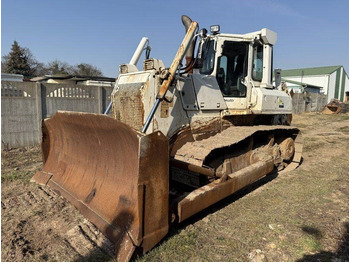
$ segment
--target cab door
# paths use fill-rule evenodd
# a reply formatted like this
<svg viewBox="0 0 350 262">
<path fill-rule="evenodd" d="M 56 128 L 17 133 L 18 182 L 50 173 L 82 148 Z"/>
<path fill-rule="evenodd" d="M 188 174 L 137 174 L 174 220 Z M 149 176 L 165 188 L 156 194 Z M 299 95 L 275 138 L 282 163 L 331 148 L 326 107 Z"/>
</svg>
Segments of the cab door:
<svg viewBox="0 0 350 262">
<path fill-rule="evenodd" d="M 248 75 L 250 65 L 249 62 L 249 42 L 227 40 L 223 40 L 219 45 L 221 48 L 218 53 L 216 73 L 216 78 L 221 91 L 228 108 L 228 109 L 239 110 L 248 109 L 248 97 L 250 97 L 251 84 Z"/>
</svg>

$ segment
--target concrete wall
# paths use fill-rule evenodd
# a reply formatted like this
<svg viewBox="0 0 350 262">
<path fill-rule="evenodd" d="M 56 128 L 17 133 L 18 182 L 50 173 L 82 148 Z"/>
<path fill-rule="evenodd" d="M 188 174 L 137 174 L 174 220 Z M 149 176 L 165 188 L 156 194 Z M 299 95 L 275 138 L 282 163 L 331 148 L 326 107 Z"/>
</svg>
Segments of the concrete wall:
<svg viewBox="0 0 350 262">
<path fill-rule="evenodd" d="M 14 147 L 27 146 L 36 144 L 40 141 L 41 133 L 41 98 L 40 87 L 36 83 L 20 82 L 15 82 L 1 81 L 1 136 L 2 146 L 9 147 L 7 146 Z"/>
<path fill-rule="evenodd" d="M 67 84 L 54 84 L 42 83 L 42 90 L 46 95 L 46 112 L 44 112 L 44 118 L 53 116 L 57 110 L 75 111 L 82 112 L 99 113 L 103 113 L 103 108 L 102 110 L 101 103 L 102 96 L 100 93 L 102 89 L 94 86 L 86 86 Z"/>
<path fill-rule="evenodd" d="M 41 142 L 41 120 L 52 115 L 58 110 L 64 110 L 97 113 L 103 113 L 109 102 L 113 87 L 91 86 L 87 86 L 68 84 L 56 84 L 24 82 L 13 82 L 1 81 L 1 136 L 2 146 L 7 147 L 18 147 L 34 145 Z M 310 94 L 306 96 L 303 94 L 294 94 L 293 99 L 293 113 L 299 114 L 305 112 L 321 111 L 326 103 L 327 99 L 325 95 L 317 94 Z"/>
<path fill-rule="evenodd" d="M 300 114 L 306 112 L 318 112 L 322 111 L 324 107 L 327 103 L 327 96 L 323 94 L 315 93 L 303 94 L 305 93 L 295 93 L 293 96 L 292 100 L 293 106 L 293 114 Z"/>
<path fill-rule="evenodd" d="M 103 113 L 107 106 L 110 100 L 110 95 L 112 91 L 113 87 L 91 86 L 86 86 L 70 84 L 56 84 L 24 82 L 15 82 L 1 81 L 1 136 L 2 146 L 7 147 L 18 147 L 34 145 L 41 143 L 41 123 L 42 119 L 54 115 L 57 110 L 77 111 L 82 112 L 99 113 Z"/>
</svg>

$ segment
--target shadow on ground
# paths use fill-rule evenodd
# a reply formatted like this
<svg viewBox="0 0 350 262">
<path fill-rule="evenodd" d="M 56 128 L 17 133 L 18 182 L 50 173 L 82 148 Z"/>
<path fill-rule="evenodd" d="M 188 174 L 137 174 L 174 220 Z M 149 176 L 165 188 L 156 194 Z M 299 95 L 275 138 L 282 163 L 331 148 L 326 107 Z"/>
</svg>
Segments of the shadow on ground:
<svg viewBox="0 0 350 262">
<path fill-rule="evenodd" d="M 113 246 L 113 250 L 109 250 L 109 254 L 106 254 L 102 248 L 97 246 L 90 253 L 85 256 L 79 258 L 74 262 L 93 261 L 116 261 L 116 258 L 112 257 L 113 256 L 117 257 L 119 254 L 120 260 L 124 261 L 128 260 L 129 253 L 132 248 L 128 249 L 121 249 L 125 243 L 130 241 L 130 239 L 127 232 L 134 219 L 134 217 L 130 212 L 126 211 L 121 211 L 118 215 L 107 228 L 105 232 L 110 240 L 114 243 L 112 244 L 107 239 L 101 246 Z M 124 210 L 122 206 L 116 208 L 120 210 Z M 118 224 L 118 227 L 113 226 Z"/>
<path fill-rule="evenodd" d="M 317 254 L 308 255 L 304 255 L 301 259 L 297 260 L 297 262 L 318 261 L 349 261 L 349 223 L 345 223 L 343 224 L 344 228 L 343 229 L 344 233 L 343 233 L 341 241 L 336 252 L 331 252 L 322 250 L 316 253 Z M 307 227 L 303 227 L 302 229 L 303 231 L 312 235 L 316 238 L 318 239 L 322 237 L 322 235 L 319 230 L 313 228 Z"/>
<path fill-rule="evenodd" d="M 175 235 L 179 234 L 181 230 L 189 225 L 193 224 L 207 216 L 229 205 L 252 192 L 258 188 L 268 183 L 277 177 L 279 174 L 270 174 L 232 195 L 193 216 L 182 223 L 172 225 L 167 236 L 156 245 L 153 249 L 163 244 Z M 343 234 L 342 239 L 336 252 L 331 252 L 322 250 L 315 254 L 309 255 L 305 255 L 296 262 L 317 261 L 330 261 L 333 259 L 339 259 L 339 261 L 349 261 L 349 223 L 344 223 Z M 101 250 L 93 250 L 91 253 L 76 261 L 116 261 L 116 259 L 105 254 L 101 254 Z M 316 228 L 306 226 L 302 227 L 302 231 L 312 236 L 319 241 L 323 237 L 321 231 Z M 134 261 L 137 257 L 131 260 Z"/>
<path fill-rule="evenodd" d="M 167 236 L 156 245 L 153 249 L 161 245 L 173 236 L 178 234 L 181 230 L 189 225 L 197 222 L 210 214 L 214 213 L 219 210 L 227 206 L 236 201 L 260 187 L 275 179 L 279 174 L 275 173 L 266 176 L 243 189 L 211 206 L 188 219 L 184 222 L 180 224 L 175 224 L 171 227 Z M 112 261 L 116 261 L 116 258 L 112 258 L 111 256 L 102 253 L 100 248 L 95 248 L 97 249 L 93 250 L 87 255 L 76 260 L 76 262 L 89 261 L 99 261 L 103 262 Z M 131 260 L 133 261 L 138 258 L 137 256 Z"/>
</svg>

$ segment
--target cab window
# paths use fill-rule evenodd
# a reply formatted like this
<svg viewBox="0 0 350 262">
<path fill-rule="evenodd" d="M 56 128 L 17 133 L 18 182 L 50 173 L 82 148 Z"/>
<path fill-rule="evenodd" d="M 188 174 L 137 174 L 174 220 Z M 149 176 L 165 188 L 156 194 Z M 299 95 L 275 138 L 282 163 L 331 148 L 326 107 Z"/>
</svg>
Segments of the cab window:
<svg viewBox="0 0 350 262">
<path fill-rule="evenodd" d="M 203 66 L 200 70 L 200 73 L 208 75 L 211 74 L 214 68 L 215 56 L 214 44 L 214 40 L 209 40 L 203 43 L 202 52 Z"/>
<path fill-rule="evenodd" d="M 259 44 L 255 44 L 253 47 L 253 67 L 252 76 L 253 80 L 258 81 L 262 81 L 263 71 L 263 45 Z"/>
</svg>

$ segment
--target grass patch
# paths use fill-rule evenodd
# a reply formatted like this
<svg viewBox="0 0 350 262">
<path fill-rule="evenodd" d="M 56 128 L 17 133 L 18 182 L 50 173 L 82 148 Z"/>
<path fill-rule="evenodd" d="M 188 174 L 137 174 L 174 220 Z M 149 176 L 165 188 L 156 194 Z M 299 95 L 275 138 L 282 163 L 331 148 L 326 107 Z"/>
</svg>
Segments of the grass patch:
<svg viewBox="0 0 350 262">
<path fill-rule="evenodd" d="M 301 128 L 305 128 L 309 125 L 301 123 L 300 123 L 296 125 L 298 126 L 296 127 Z"/>
<path fill-rule="evenodd" d="M 78 262 L 92 262 L 101 261 L 108 262 L 106 261 L 112 262 L 116 261 L 116 260 L 112 258 L 106 254 L 105 254 L 100 251 L 98 252 L 93 252 L 86 257 L 80 258 L 75 261 Z"/>
<path fill-rule="evenodd" d="M 349 115 L 348 113 L 346 114 L 337 114 L 331 115 L 321 114 L 317 117 L 322 121 L 326 121 L 335 122 L 346 120 L 350 119 L 349 118 Z"/>
<path fill-rule="evenodd" d="M 174 230 L 170 233 L 174 235 L 168 237 L 161 246 L 156 247 L 152 252 L 148 253 L 144 256 L 138 258 L 135 260 L 139 262 L 142 261 L 189 261 L 194 254 L 190 251 L 198 244 L 197 236 L 198 238 L 198 234 L 194 228 L 191 225 L 186 228 L 181 230 Z"/>
<path fill-rule="evenodd" d="M 349 133 L 349 126 L 345 126 L 345 127 L 338 128 L 337 131 L 345 133 Z"/>
<path fill-rule="evenodd" d="M 41 168 L 42 164 L 41 156 L 41 152 L 40 148 L 36 146 L 37 147 L 16 148 L 18 149 L 2 150 L 1 153 L 1 182 L 13 182 L 17 181 L 24 182 L 29 182 L 32 176 Z"/>
<path fill-rule="evenodd" d="M 305 141 L 304 139 L 304 143 L 303 148 L 304 152 L 312 151 L 322 147 L 325 145 L 325 142 L 316 141 L 312 141 L 311 138 L 309 141 Z"/>
<path fill-rule="evenodd" d="M 33 175 L 33 173 L 26 171 L 9 171 L 5 172 L 2 172 L 1 177 L 1 182 L 11 182 L 18 181 L 28 183 Z"/>
<path fill-rule="evenodd" d="M 302 249 L 300 253 L 305 253 L 305 251 L 314 252 L 316 252 L 322 250 L 322 246 L 318 240 L 313 237 L 309 236 L 306 236 L 301 239 L 301 240 L 303 248 Z"/>
</svg>

